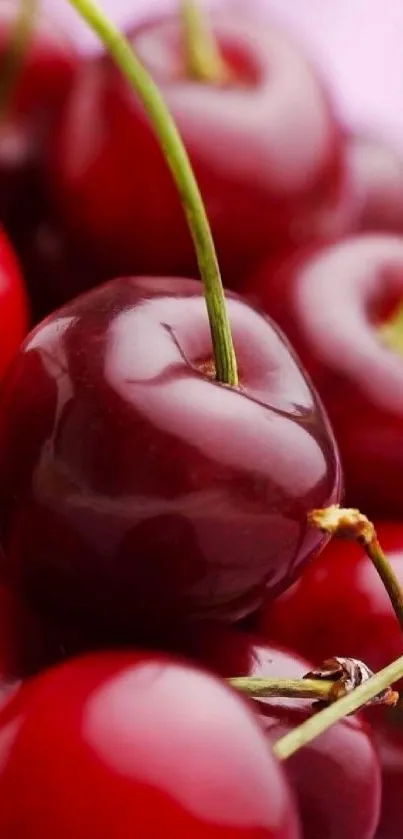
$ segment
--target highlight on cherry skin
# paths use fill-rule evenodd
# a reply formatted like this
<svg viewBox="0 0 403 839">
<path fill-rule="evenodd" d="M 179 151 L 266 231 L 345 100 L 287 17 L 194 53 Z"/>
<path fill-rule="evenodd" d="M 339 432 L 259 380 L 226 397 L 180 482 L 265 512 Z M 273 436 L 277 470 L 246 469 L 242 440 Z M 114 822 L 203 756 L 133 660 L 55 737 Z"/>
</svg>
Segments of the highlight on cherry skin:
<svg viewBox="0 0 403 839">
<path fill-rule="evenodd" d="M 344 655 L 363 660 L 372 670 L 377 671 L 401 655 L 402 645 L 401 630 L 386 591 L 375 569 L 359 545 L 349 541 L 332 541 L 325 548 L 322 554 L 309 564 L 302 577 L 265 611 L 260 628 L 263 635 L 275 642 L 290 646 L 317 663 L 330 654 L 337 654 L 341 649 Z M 378 538 L 399 581 L 403 586 L 403 524 L 399 522 L 380 522 L 375 522 Z"/>
<path fill-rule="evenodd" d="M 24 343 L 5 380 L 0 407 L 0 523 L 8 565 L 9 582 L 65 650 L 95 644 L 164 639 L 171 627 L 195 618 L 220 617 L 233 622 L 249 614 L 291 583 L 306 563 L 328 539 L 307 524 L 308 510 L 339 501 L 341 480 L 337 450 L 327 418 L 289 345 L 271 321 L 235 295 L 227 299 L 240 371 L 239 389 L 220 384 L 212 377 L 211 338 L 201 285 L 196 281 L 167 278 L 126 278 L 105 284 L 60 309 L 38 326 Z"/>
<path fill-rule="evenodd" d="M 328 412 L 340 450 L 346 487 L 346 505 L 357 507 L 369 515 L 387 517 L 400 516 L 403 509 L 403 491 L 401 479 L 403 464 L 403 370 L 399 324 L 386 335 L 380 327 L 389 322 L 403 298 L 403 237 L 376 233 L 357 235 L 323 247 L 311 247 L 274 262 L 268 261 L 245 286 L 245 291 L 268 312 L 285 331 L 310 375 Z"/>
<path fill-rule="evenodd" d="M 3 839 L 47 839 L 55 835 L 62 839 L 111 839 L 126 839 L 130 836 L 157 837 L 168 831 L 180 839 L 256 839 L 301 839 L 296 808 L 284 771 L 267 746 L 267 740 L 250 708 L 224 682 L 190 665 L 158 653 L 106 652 L 70 661 L 26 683 L 0 711 L 0 833 Z"/>
<path fill-rule="evenodd" d="M 369 726 L 357 717 L 349 717 L 337 723 L 299 752 L 285 762 L 285 770 L 297 800 L 304 839 L 371 839 L 374 835 L 380 813 L 381 787 L 378 757 L 372 742 Z M 226 678 L 236 675 L 263 678 L 299 679 L 312 669 L 312 662 L 285 648 L 217 622 L 191 625 L 186 637 L 180 637 L 180 649 L 209 669 Z M 314 713 L 311 701 L 281 698 L 261 699 L 253 702 L 253 707 L 270 742 L 274 743 L 287 732 L 295 728 Z"/>
<path fill-rule="evenodd" d="M 321 237 L 322 216 L 325 236 L 329 235 L 329 213 L 338 203 L 344 188 L 342 136 L 326 91 L 301 51 L 277 29 L 251 14 L 234 11 L 212 13 L 209 19 L 231 79 L 224 84 L 203 82 L 189 78 L 184 61 L 182 24 L 174 15 L 149 21 L 128 33 L 134 50 L 158 84 L 177 123 L 196 174 L 214 236 L 225 283 L 231 287 L 272 248 L 288 242 L 294 245 L 310 236 Z M 175 273 L 185 276 L 198 276 L 194 252 L 177 193 L 160 149 L 137 98 L 132 96 L 112 62 L 104 56 L 82 63 L 55 133 L 49 160 L 49 185 L 67 226 L 96 246 L 113 273 Z M 107 201 L 100 201 L 100 194 L 109 196 Z"/>
</svg>

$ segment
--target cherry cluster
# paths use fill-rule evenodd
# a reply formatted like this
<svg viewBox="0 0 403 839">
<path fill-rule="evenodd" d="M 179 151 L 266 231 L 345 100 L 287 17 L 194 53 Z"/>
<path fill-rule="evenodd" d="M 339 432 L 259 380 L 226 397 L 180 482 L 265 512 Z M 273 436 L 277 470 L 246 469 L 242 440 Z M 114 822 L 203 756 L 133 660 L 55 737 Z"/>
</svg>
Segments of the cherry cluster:
<svg viewBox="0 0 403 839">
<path fill-rule="evenodd" d="M 83 56 L 56 21 L 47 19 L 31 0 L 0 5 L 0 839 L 155 839 L 164 835 L 195 839 L 402 839 L 403 715 L 399 708 L 376 707 L 340 720 L 284 762 L 275 745 L 317 711 L 311 699 L 288 695 L 284 686 L 314 675 L 329 656 L 352 657 L 378 671 L 402 654 L 402 632 L 381 579 L 358 544 L 334 541 L 309 522 L 310 512 L 341 503 L 344 477 L 346 503 L 374 516 L 398 584 L 403 581 L 403 161 L 375 138 L 352 136 L 340 123 L 319 73 L 285 34 L 245 11 L 216 12 L 207 23 L 189 0 L 173 14 L 130 29 L 124 42 L 106 23 L 95 27 L 106 49 L 94 57 Z M 271 696 L 247 697 L 230 682 L 238 677 L 278 682 Z M 92 0 L 71 0 L 94 23 Z M 218 263 L 228 292 L 223 298 Z"/>
</svg>

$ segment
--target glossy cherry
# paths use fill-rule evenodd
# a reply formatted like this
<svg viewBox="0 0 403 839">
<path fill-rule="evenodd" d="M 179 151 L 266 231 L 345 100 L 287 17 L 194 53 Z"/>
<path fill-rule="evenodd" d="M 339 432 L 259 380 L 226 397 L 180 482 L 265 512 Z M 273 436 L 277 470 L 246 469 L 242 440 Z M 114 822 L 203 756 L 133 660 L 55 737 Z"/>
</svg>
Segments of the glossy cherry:
<svg viewBox="0 0 403 839">
<path fill-rule="evenodd" d="M 336 724 L 306 747 L 286 761 L 285 768 L 297 798 L 304 839 L 372 839 L 379 816 L 381 791 L 378 760 L 367 726 L 356 718 L 348 718 Z M 259 638 L 237 632 L 229 626 L 213 625 L 193 627 L 184 640 L 186 652 L 221 675 L 227 677 L 236 675 L 272 678 L 301 678 L 313 667 L 308 661 L 284 649 L 268 644 Z M 275 698 L 254 703 L 262 725 L 272 742 L 303 722 L 312 712 L 310 702 Z"/>
<path fill-rule="evenodd" d="M 402 641 L 401 630 L 384 587 L 376 571 L 362 549 L 354 542 L 334 541 L 328 544 L 320 557 L 313 561 L 293 587 L 269 607 L 263 621 L 263 631 L 266 636 L 297 650 L 318 664 L 325 658 L 334 655 L 352 656 L 361 659 L 375 671 L 385 666 L 402 654 Z M 379 539 L 399 580 L 403 585 L 403 524 L 380 522 L 376 526 Z"/>
<path fill-rule="evenodd" d="M 164 656 L 130 652 L 104 654 L 72 661 L 23 687 L 0 712 L 0 832 L 3 839 L 47 839 L 57 835 L 61 839 L 87 839 L 90 835 L 102 839 L 127 839 L 132 836 L 144 839 L 165 835 L 188 839 L 299 839 L 297 816 L 283 771 L 272 755 L 263 734 L 251 711 L 230 689 L 212 676 Z"/>
<path fill-rule="evenodd" d="M 44 321 L 27 339 L 4 384 L 0 412 L 0 523 L 10 578 L 29 606 L 56 625 L 102 643 L 154 637 L 163 643 L 168 626 L 195 617 L 242 618 L 291 583 L 308 559 L 320 549 L 327 539 L 307 525 L 307 511 L 340 498 L 340 471 L 335 445 L 326 417 L 289 346 L 271 322 L 240 298 L 230 297 L 228 305 L 240 370 L 240 389 L 218 384 L 212 375 L 211 338 L 200 282 L 167 278 L 127 278 L 110 282 L 80 297 Z"/>
<path fill-rule="evenodd" d="M 354 226 L 356 230 L 369 231 L 403 232 L 403 157 L 393 149 L 375 138 L 357 135 L 349 137 L 346 148 L 346 155 L 347 177 L 351 185 L 351 193 L 355 196 L 356 206 L 356 220 Z"/>
<path fill-rule="evenodd" d="M 0 227 L 0 378 L 3 377 L 12 359 L 16 354 L 19 347 L 28 330 L 28 302 L 24 284 L 18 262 L 10 243 L 4 231 Z"/>
<path fill-rule="evenodd" d="M 43 154 L 45 141 L 52 122 L 68 91 L 78 60 L 73 46 L 55 22 L 45 15 L 39 12 L 29 47 L 14 92 L 8 104 L 0 129 L 0 219 L 15 226 L 24 214 L 24 205 L 30 190 L 29 182 L 33 171 Z M 18 9 L 18 2 L 8 2 L 0 5 L 0 62 L 7 49 Z"/>
<path fill-rule="evenodd" d="M 363 234 L 323 248 L 308 249 L 277 262 L 265 265 L 248 283 L 249 292 L 280 325 L 287 334 L 312 378 L 329 414 L 340 449 L 346 483 L 347 503 L 373 515 L 401 515 L 403 508 L 403 488 L 401 477 L 403 466 L 403 359 L 400 351 L 394 350 L 386 343 L 379 330 L 380 322 L 389 317 L 403 296 L 403 238 L 385 234 Z"/>
<path fill-rule="evenodd" d="M 187 148 L 204 199 L 227 285 L 236 283 L 237 276 L 280 241 L 294 242 L 319 233 L 322 210 L 328 219 L 323 223 L 328 233 L 330 207 L 338 203 L 342 171 L 339 130 L 332 115 L 328 99 L 310 66 L 286 37 L 258 19 L 221 12 L 213 17 L 215 36 L 233 76 L 227 85 L 198 83 L 186 77 L 180 21 L 172 16 L 145 24 L 133 31 L 130 37 L 136 53 L 155 78 L 171 110 Z M 73 230 L 83 232 L 116 273 L 174 273 L 197 276 L 193 249 L 176 189 L 150 125 L 140 105 L 108 58 L 102 57 L 82 65 L 60 123 L 53 146 L 50 185 L 58 197 L 61 211 Z"/>
</svg>

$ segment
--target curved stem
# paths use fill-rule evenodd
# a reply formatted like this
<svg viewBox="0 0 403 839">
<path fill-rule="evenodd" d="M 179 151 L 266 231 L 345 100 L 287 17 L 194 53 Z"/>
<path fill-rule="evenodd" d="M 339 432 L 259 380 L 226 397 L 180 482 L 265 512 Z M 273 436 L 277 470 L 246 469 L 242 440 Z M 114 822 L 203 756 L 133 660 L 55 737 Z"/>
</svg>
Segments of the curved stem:
<svg viewBox="0 0 403 839">
<path fill-rule="evenodd" d="M 278 740 L 272 749 L 279 760 L 285 760 L 325 731 L 332 725 L 346 716 L 355 712 L 364 705 L 373 699 L 390 685 L 403 677 L 403 656 L 386 667 L 350 693 L 310 718 Z"/>
<path fill-rule="evenodd" d="M 283 679 L 251 677 L 235 677 L 228 679 L 228 683 L 234 688 L 244 694 L 253 698 L 286 697 L 300 699 L 313 699 L 332 702 L 332 696 L 335 685 L 334 681 L 307 679 Z"/>
<path fill-rule="evenodd" d="M 184 44 L 186 60 L 186 75 L 190 78 L 202 82 L 213 84 L 222 84 L 228 81 L 230 77 L 229 71 L 223 58 L 206 15 L 202 10 L 201 5 L 202 0 L 181 0 L 181 15 L 183 24 Z"/>
<path fill-rule="evenodd" d="M 403 590 L 395 573 L 377 538 L 375 527 L 369 519 L 358 510 L 341 508 L 337 505 L 333 505 L 328 508 L 313 511 L 308 515 L 309 522 L 322 531 L 340 538 L 354 539 L 362 546 L 378 573 L 388 594 L 396 616 L 403 631 Z"/>
<path fill-rule="evenodd" d="M 223 287 L 213 240 L 206 213 L 197 183 L 186 151 L 175 123 L 156 84 L 134 54 L 129 43 L 119 31 L 98 8 L 94 0 L 68 0 L 100 38 L 119 68 L 141 99 L 158 137 L 168 165 L 176 182 L 194 243 L 201 276 L 203 281 L 207 308 L 211 331 L 216 375 L 219 381 L 235 387 L 238 383 L 237 365 L 226 307 Z"/>
<path fill-rule="evenodd" d="M 38 0 L 19 0 L 17 15 L 12 27 L 10 39 L 0 65 L 0 121 L 4 120 L 10 106 L 10 103 L 21 73 L 35 25 L 38 7 Z"/>
</svg>

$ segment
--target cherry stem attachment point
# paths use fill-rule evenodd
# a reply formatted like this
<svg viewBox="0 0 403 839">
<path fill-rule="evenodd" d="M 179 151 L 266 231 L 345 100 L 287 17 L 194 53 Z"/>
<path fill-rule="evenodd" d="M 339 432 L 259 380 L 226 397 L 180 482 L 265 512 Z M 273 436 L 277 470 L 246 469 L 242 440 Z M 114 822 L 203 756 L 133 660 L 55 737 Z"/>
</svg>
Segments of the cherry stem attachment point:
<svg viewBox="0 0 403 839">
<path fill-rule="evenodd" d="M 393 569 L 378 540 L 375 528 L 372 522 L 358 510 L 342 508 L 335 504 L 322 510 L 313 510 L 308 517 L 309 522 L 322 531 L 340 538 L 355 539 L 363 548 L 380 576 L 389 597 L 396 616 L 403 632 L 403 590 Z"/>
<path fill-rule="evenodd" d="M 181 0 L 181 11 L 184 49 L 186 61 L 186 74 L 190 79 L 215 85 L 222 85 L 230 80 L 230 72 L 224 60 L 206 14 L 201 7 L 202 0 Z"/>
<path fill-rule="evenodd" d="M 351 692 L 332 704 L 303 722 L 301 725 L 289 732 L 275 743 L 273 747 L 274 753 L 279 760 L 284 760 L 290 757 L 301 748 L 308 744 L 334 724 L 346 716 L 356 712 L 363 706 L 368 703 L 394 683 L 403 677 L 403 656 L 402 656 L 366 681 Z"/>
<path fill-rule="evenodd" d="M 38 5 L 38 0 L 19 0 L 17 14 L 11 28 L 10 38 L 0 63 L 0 121 L 4 121 L 9 109 L 26 57 L 33 33 L 37 17 Z"/>
<path fill-rule="evenodd" d="M 207 310 L 211 330 L 216 379 L 235 388 L 238 384 L 237 364 L 226 306 L 224 292 L 214 242 L 201 195 L 185 148 L 179 132 L 161 93 L 149 74 L 135 55 L 129 42 L 99 8 L 94 0 L 68 0 L 71 4 L 100 38 L 113 60 L 140 98 L 152 124 L 178 189 L 193 241 L 204 289 Z"/>
<path fill-rule="evenodd" d="M 252 698 L 286 697 L 300 699 L 312 699 L 325 701 L 332 701 L 332 695 L 334 691 L 335 685 L 334 681 L 330 681 L 309 679 L 284 679 L 249 677 L 236 677 L 228 679 L 228 683 L 234 688 L 244 694 Z"/>
</svg>

